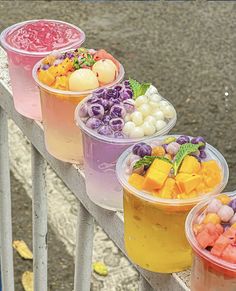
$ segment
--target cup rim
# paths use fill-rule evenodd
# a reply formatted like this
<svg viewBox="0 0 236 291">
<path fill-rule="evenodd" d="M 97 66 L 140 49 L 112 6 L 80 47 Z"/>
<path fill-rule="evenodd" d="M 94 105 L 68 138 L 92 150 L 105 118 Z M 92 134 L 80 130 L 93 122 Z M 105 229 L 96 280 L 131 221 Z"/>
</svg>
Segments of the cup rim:
<svg viewBox="0 0 236 291">
<path fill-rule="evenodd" d="M 199 202 L 204 201 L 208 198 L 221 192 L 225 187 L 228 181 L 229 175 L 229 170 L 228 165 L 225 159 L 221 153 L 216 149 L 212 146 L 206 142 L 206 147 L 208 151 L 211 155 L 215 157 L 215 159 L 220 165 L 223 171 L 223 177 L 221 183 L 211 192 L 207 194 L 200 195 L 196 197 L 188 199 L 175 199 L 161 198 L 151 195 L 144 191 L 139 190 L 134 187 L 130 185 L 125 177 L 124 170 L 124 165 L 126 160 L 128 156 L 132 151 L 133 146 L 130 147 L 123 152 L 119 158 L 116 164 L 116 172 L 118 179 L 121 184 L 123 188 L 130 192 L 134 195 L 149 202 L 156 203 L 163 206 L 171 206 L 175 207 L 188 206 L 193 206 Z M 150 139 L 148 139 L 148 144 L 158 140 L 162 140 L 173 136 L 177 138 L 182 135 L 176 134 L 161 136 Z M 188 136 L 191 138 L 193 136 Z"/>
<path fill-rule="evenodd" d="M 84 91 L 73 91 L 56 89 L 44 84 L 38 79 L 37 74 L 38 68 L 40 67 L 42 60 L 42 59 L 36 63 L 33 68 L 32 73 L 33 78 L 36 84 L 41 88 L 52 93 L 63 95 L 70 95 L 72 98 L 72 96 L 77 97 L 81 95 L 89 95 L 93 92 L 98 89 L 109 88 L 115 85 L 123 80 L 125 72 L 123 65 L 119 62 L 119 72 L 117 78 L 112 82 L 108 84 L 101 86 L 98 88 L 90 90 Z M 74 49 L 71 49 L 67 50 L 59 51 L 57 52 L 64 53 L 74 51 Z"/>
<path fill-rule="evenodd" d="M 160 95 L 162 99 L 162 100 L 166 101 L 173 107 L 175 115 L 174 116 L 169 122 L 166 126 L 166 127 L 149 137 L 145 136 L 141 138 L 129 138 L 119 139 L 117 138 L 104 136 L 99 134 L 93 130 L 88 128 L 82 120 L 81 118 L 78 118 L 78 112 L 84 103 L 92 97 L 91 93 L 90 95 L 83 99 L 77 106 L 75 110 L 75 115 L 74 117 L 76 124 L 82 131 L 96 139 L 105 142 L 115 144 L 122 144 L 131 145 L 144 140 L 148 140 L 156 136 L 156 137 L 161 135 L 166 134 L 175 126 L 177 119 L 177 113 L 173 105 L 166 99 Z"/>
<path fill-rule="evenodd" d="M 199 256 L 224 269 L 230 270 L 231 271 L 236 272 L 236 264 L 231 263 L 212 255 L 209 251 L 206 250 L 201 248 L 195 237 L 193 230 L 193 220 L 196 218 L 197 214 L 201 213 L 203 208 L 207 206 L 211 200 L 215 198 L 217 196 L 213 197 L 212 197 L 206 201 L 197 204 L 189 213 L 186 219 L 185 224 L 185 232 L 189 243 L 193 249 Z M 231 192 L 227 192 L 223 193 L 226 194 L 231 197 L 235 197 L 236 199 L 236 190 Z"/>
<path fill-rule="evenodd" d="M 78 31 L 79 31 L 81 35 L 80 39 L 76 42 L 70 45 L 68 45 L 59 49 L 54 51 L 62 51 L 70 49 L 73 47 L 78 46 L 78 47 L 84 42 L 86 37 L 84 31 L 75 25 L 64 21 L 52 19 L 33 19 L 14 24 L 6 28 L 1 32 L 0 37 L 0 42 L 3 47 L 4 48 L 10 51 L 25 55 L 32 56 L 40 57 L 44 57 L 51 53 L 53 51 L 40 52 L 32 51 L 28 51 L 21 49 L 15 48 L 9 44 L 6 40 L 6 36 L 9 31 L 20 27 L 28 23 L 33 23 L 39 21 L 53 22 L 62 23 L 74 28 Z"/>
</svg>

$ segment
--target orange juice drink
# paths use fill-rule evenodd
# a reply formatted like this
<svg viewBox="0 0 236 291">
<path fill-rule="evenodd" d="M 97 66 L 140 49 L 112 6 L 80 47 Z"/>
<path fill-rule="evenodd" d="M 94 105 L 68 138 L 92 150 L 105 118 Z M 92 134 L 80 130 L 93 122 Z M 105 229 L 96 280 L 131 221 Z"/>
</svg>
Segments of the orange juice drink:
<svg viewBox="0 0 236 291">
<path fill-rule="evenodd" d="M 226 185 L 228 178 L 228 166 L 222 155 L 214 148 L 199 137 L 195 138 L 187 136 L 167 136 L 155 138 L 144 143 L 139 143 L 125 151 L 117 161 L 117 172 L 118 178 L 124 189 L 124 233 L 125 247 L 129 258 L 136 264 L 149 271 L 165 273 L 178 272 L 191 266 L 191 249 L 185 236 L 184 227 L 186 217 L 191 208 L 199 202 L 216 193 Z"/>
<path fill-rule="evenodd" d="M 61 53 L 52 54 L 45 58 L 35 65 L 33 72 L 33 76 L 40 90 L 43 124 L 45 132 L 45 139 L 46 147 L 49 153 L 58 159 L 66 162 L 75 163 L 82 163 L 83 161 L 81 133 L 74 120 L 74 114 L 76 107 L 82 99 L 97 90 L 104 88 L 110 87 L 121 81 L 124 75 L 124 70 L 122 65 L 111 55 L 103 50 L 96 51 L 92 49 L 78 48 L 78 49 Z"/>
</svg>

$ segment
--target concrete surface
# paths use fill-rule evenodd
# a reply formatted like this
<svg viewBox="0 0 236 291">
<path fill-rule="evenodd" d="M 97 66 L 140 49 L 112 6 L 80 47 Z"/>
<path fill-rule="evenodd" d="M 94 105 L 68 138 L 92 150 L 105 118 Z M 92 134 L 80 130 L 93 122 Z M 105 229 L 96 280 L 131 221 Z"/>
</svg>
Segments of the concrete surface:
<svg viewBox="0 0 236 291">
<path fill-rule="evenodd" d="M 98 48 L 102 47 L 109 50 L 124 64 L 127 76 L 131 76 L 141 81 L 151 81 L 158 87 L 160 92 L 175 105 L 178 113 L 178 121 L 173 132 L 204 135 L 210 143 L 218 148 L 227 159 L 231 173 L 227 189 L 231 190 L 235 189 L 236 151 L 236 104 L 235 87 L 236 71 L 235 46 L 236 40 L 235 2 L 183 3 L 174 2 L 164 3 L 137 2 L 119 3 L 90 3 L 70 1 L 51 2 L 15 1 L 0 1 L 0 30 L 11 24 L 27 19 L 40 18 L 52 18 L 64 20 L 79 25 L 87 34 L 86 46 Z M 76 204 L 75 199 L 49 168 L 48 173 L 49 201 L 49 219 L 52 232 L 52 238 L 62 251 L 62 255 L 55 250 L 54 260 L 51 264 L 55 275 L 63 270 L 57 262 L 61 259 L 67 259 L 63 246 L 58 239 L 60 238 L 69 254 L 73 255 L 74 247 Z M 122 290 L 137 290 L 137 274 L 98 226 L 95 232 L 94 260 L 102 260 L 109 265 L 110 273 L 109 277 L 103 278 L 93 275 L 93 290 L 117 291 Z M 11 136 L 11 165 L 14 176 L 17 180 L 13 183 L 14 196 L 17 204 L 27 200 L 27 196 L 31 193 L 28 143 L 14 125 L 10 122 Z M 50 284 L 59 284 L 55 287 L 51 286 L 50 290 L 71 290 L 73 264 L 70 264 L 66 269 L 67 278 L 52 277 Z M 23 210 L 15 209 L 15 215 L 21 215 L 24 227 L 29 229 L 30 214 L 28 210 L 29 204 L 22 204 Z M 15 222 L 14 233 L 15 238 L 29 240 L 28 232 L 18 232 L 20 227 Z M 181 275 L 188 282 L 189 273 L 185 272 Z M 22 264 L 22 268 L 18 267 L 18 275 L 25 270 Z"/>
</svg>

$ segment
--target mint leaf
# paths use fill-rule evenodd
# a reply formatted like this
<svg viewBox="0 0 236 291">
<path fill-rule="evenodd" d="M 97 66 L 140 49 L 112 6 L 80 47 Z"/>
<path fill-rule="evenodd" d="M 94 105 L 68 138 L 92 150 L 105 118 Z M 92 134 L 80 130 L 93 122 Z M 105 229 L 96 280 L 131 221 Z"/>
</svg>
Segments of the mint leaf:
<svg viewBox="0 0 236 291">
<path fill-rule="evenodd" d="M 73 68 L 76 70 L 80 69 L 80 65 L 77 57 L 75 57 L 73 61 Z"/>
<path fill-rule="evenodd" d="M 134 100 L 138 97 L 145 94 L 148 88 L 150 87 L 151 83 L 140 83 L 137 81 L 133 79 L 129 78 L 129 82 L 131 87 L 131 89 L 133 93 L 133 98 Z"/>
<path fill-rule="evenodd" d="M 155 159 L 159 159 L 167 162 L 171 164 L 173 163 L 168 159 L 164 157 L 154 156 L 144 156 L 144 157 L 137 161 L 134 166 L 133 169 L 136 169 L 142 166 L 150 166 L 153 162 Z"/>
<path fill-rule="evenodd" d="M 196 144 L 188 143 L 186 143 L 181 145 L 178 152 L 175 157 L 174 168 L 174 174 L 177 175 L 178 170 L 184 158 L 191 153 L 192 153 L 198 150 L 199 147 L 203 145 L 202 143 Z"/>
</svg>

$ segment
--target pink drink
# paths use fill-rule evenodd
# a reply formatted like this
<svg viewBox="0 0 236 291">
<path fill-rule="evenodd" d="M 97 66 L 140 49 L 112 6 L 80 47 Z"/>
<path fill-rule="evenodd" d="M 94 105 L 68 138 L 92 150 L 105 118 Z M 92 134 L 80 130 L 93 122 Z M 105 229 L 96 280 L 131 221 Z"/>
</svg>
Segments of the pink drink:
<svg viewBox="0 0 236 291">
<path fill-rule="evenodd" d="M 198 217 L 206 207 L 210 201 L 200 203 L 192 209 L 187 218 L 185 226 L 186 235 L 189 242 L 193 250 L 193 263 L 191 273 L 191 291 L 236 291 L 236 264 L 231 263 L 212 255 L 208 250 L 201 248 L 195 237 L 193 230 L 193 226 L 197 221 Z M 227 194 L 233 198 L 236 198 L 235 192 L 233 192 Z"/>
<path fill-rule="evenodd" d="M 2 32 L 0 37 L 2 46 L 5 48 L 8 56 L 9 70 L 12 87 L 15 109 L 21 114 L 27 117 L 38 120 L 42 120 L 41 111 L 40 99 L 38 90 L 32 78 L 32 70 L 35 64 L 41 59 L 50 53 L 54 50 L 70 49 L 71 48 L 78 47 L 84 42 L 85 38 L 84 32 L 75 26 L 65 22 L 53 20 L 33 20 L 16 24 L 9 27 Z"/>
</svg>

